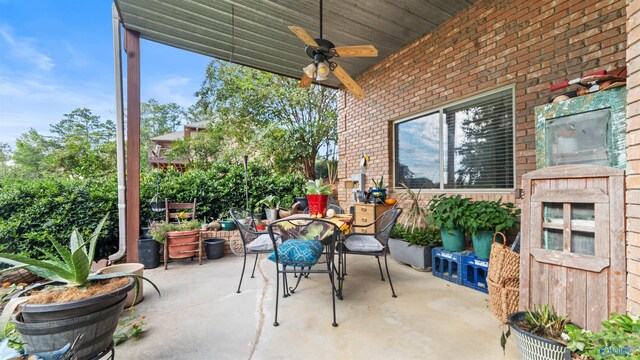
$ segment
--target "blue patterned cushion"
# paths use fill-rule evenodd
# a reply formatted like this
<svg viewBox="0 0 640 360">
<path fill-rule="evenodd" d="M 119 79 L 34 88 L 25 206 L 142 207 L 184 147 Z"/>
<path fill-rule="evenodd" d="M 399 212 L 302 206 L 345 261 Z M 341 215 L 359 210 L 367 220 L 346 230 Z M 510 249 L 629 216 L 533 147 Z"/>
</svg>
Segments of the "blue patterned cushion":
<svg viewBox="0 0 640 360">
<path fill-rule="evenodd" d="M 309 267 L 316 264 L 322 254 L 324 247 L 318 240 L 306 240 L 292 239 L 286 241 L 281 245 L 277 247 L 278 257 L 279 263 L 286 266 L 305 267 Z M 275 263 L 275 252 L 272 252 L 267 258 Z"/>
</svg>

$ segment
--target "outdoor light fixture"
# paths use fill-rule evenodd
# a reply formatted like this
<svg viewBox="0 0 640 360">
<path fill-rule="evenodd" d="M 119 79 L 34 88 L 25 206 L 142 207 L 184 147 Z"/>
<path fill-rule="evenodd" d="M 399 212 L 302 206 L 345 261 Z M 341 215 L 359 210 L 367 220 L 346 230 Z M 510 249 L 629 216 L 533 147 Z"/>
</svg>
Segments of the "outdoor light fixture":
<svg viewBox="0 0 640 360">
<path fill-rule="evenodd" d="M 330 71 L 330 67 L 327 62 L 328 61 L 323 61 L 318 64 L 317 69 L 317 75 L 316 80 L 320 81 L 325 80 L 329 77 Z"/>
<path fill-rule="evenodd" d="M 313 61 L 312 63 L 303 68 L 303 70 L 304 74 L 310 78 L 314 79 L 316 74 L 317 67 L 315 63 Z"/>
</svg>

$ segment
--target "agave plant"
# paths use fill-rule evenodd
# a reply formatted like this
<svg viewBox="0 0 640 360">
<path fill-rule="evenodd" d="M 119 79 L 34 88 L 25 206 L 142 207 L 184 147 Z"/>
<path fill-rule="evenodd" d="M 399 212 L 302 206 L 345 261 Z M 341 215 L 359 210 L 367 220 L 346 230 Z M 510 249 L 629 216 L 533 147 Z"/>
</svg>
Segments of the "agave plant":
<svg viewBox="0 0 640 360">
<path fill-rule="evenodd" d="M 83 286 L 92 281 L 126 276 L 134 278 L 136 290 L 139 285 L 139 279 L 143 279 L 150 283 L 160 295 L 159 290 L 155 284 L 142 276 L 128 273 L 91 274 L 91 267 L 95 254 L 96 244 L 102 228 L 107 219 L 106 215 L 99 223 L 89 239 L 85 241 L 78 230 L 74 229 L 70 238 L 70 245 L 69 249 L 52 239 L 52 243 L 58 254 L 56 255 L 44 249 L 39 249 L 45 256 L 45 260 L 33 259 L 20 255 L 5 253 L 0 253 L 0 263 L 5 263 L 13 266 L 1 272 L 19 269 L 25 269 L 36 275 L 52 281 L 61 282 L 71 287 Z"/>
<path fill-rule="evenodd" d="M 306 188 L 307 194 L 314 195 L 330 195 L 331 193 L 331 185 L 323 185 L 322 180 L 320 179 L 316 179 L 315 181 L 311 180 L 308 181 L 305 186 Z"/>
</svg>

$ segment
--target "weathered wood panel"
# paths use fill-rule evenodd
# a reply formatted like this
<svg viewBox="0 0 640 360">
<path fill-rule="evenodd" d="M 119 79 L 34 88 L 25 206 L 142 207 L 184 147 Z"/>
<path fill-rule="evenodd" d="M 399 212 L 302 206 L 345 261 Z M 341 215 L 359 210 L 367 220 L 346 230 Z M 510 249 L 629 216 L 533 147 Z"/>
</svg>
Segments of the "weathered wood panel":
<svg viewBox="0 0 640 360">
<path fill-rule="evenodd" d="M 571 320 L 576 324 L 582 327 L 584 327 L 586 323 L 586 297 L 587 289 L 586 272 L 574 269 L 567 269 L 567 285 L 566 289 L 567 309 L 567 314 L 571 314 Z"/>
</svg>

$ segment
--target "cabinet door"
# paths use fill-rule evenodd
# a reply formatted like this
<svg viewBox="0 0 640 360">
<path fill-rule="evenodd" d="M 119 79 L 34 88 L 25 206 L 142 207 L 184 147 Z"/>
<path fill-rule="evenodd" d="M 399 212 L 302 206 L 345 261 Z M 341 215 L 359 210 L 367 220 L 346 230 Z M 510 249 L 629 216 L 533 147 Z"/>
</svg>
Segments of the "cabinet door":
<svg viewBox="0 0 640 360">
<path fill-rule="evenodd" d="M 625 302 L 623 275 L 624 260 L 620 261 L 620 256 L 624 257 L 623 223 L 619 219 L 624 219 L 623 190 L 620 186 L 621 177 L 552 178 L 548 176 L 538 179 L 528 174 L 524 178 L 527 195 L 523 205 L 521 263 L 521 280 L 520 303 L 522 309 L 530 309 L 533 305 L 544 304 L 552 305 L 558 313 L 567 314 L 574 323 L 592 330 L 601 329 L 600 322 L 606 319 L 612 311 L 624 312 Z"/>
</svg>

